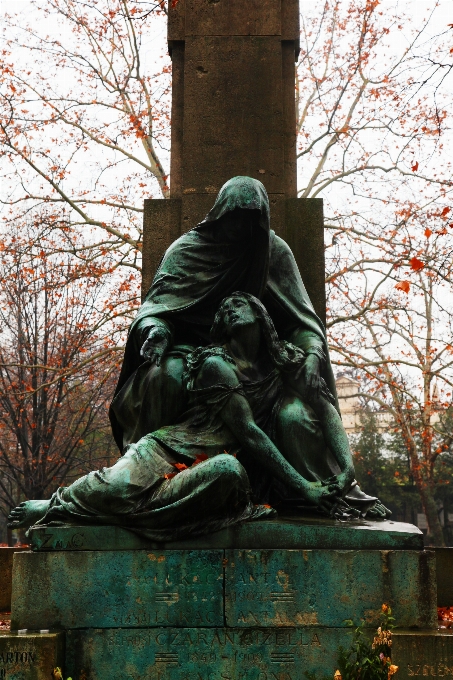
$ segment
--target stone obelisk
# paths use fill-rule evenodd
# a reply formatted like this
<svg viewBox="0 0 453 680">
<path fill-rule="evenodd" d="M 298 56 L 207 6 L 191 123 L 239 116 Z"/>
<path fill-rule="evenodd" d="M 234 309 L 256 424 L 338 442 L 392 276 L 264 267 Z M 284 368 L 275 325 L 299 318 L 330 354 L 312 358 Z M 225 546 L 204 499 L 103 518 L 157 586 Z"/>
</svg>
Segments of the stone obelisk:
<svg viewBox="0 0 453 680">
<path fill-rule="evenodd" d="M 267 189 L 271 205 L 271 227 L 287 241 L 294 253 L 310 297 L 319 315 L 325 320 L 324 251 L 322 199 L 297 199 L 296 151 L 295 65 L 299 52 L 299 0 L 170 0 L 168 10 L 168 44 L 173 64 L 170 199 L 145 200 L 143 251 L 143 293 L 148 290 L 157 266 L 166 248 L 183 233 L 200 222 L 211 207 L 222 184 L 235 175 L 247 175 L 261 180 Z"/>
</svg>

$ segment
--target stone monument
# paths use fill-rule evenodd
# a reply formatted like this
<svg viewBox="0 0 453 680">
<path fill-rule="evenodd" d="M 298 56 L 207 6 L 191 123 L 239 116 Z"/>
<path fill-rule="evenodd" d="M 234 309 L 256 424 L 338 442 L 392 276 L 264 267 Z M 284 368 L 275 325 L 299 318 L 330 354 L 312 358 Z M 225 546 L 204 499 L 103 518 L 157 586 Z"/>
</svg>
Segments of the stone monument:
<svg viewBox="0 0 453 680">
<path fill-rule="evenodd" d="M 293 0 L 201 0 L 179 0 L 168 4 L 168 39 L 173 68 L 171 154 L 171 196 L 169 200 L 145 200 L 143 252 L 143 296 L 147 293 L 158 264 L 167 247 L 182 234 L 202 220 L 210 209 L 221 186 L 232 177 L 242 175 L 260 179 L 269 194 L 273 230 L 288 243 L 295 256 L 310 298 L 319 317 L 325 322 L 325 283 L 322 199 L 297 199 L 296 151 L 295 65 L 299 52 L 299 0 Z"/>
<path fill-rule="evenodd" d="M 123 454 L 112 468 L 90 473 L 46 501 L 28 502 L 10 515 L 16 526 L 30 525 L 31 550 L 14 555 L 11 633 L 5 640 L 5 679 L 48 678 L 52 670 L 36 650 L 54 641 L 55 653 L 46 656 L 64 664 L 64 677 L 81 680 L 299 680 L 308 671 L 321 679 L 335 670 L 338 646 L 348 644 L 353 624 L 377 625 L 383 602 L 391 604 L 403 644 L 417 633 L 436 630 L 435 554 L 423 549 L 422 533 L 415 527 L 390 521 L 387 510 L 354 483 L 352 460 L 340 420 L 323 326 L 325 307 L 321 201 L 297 200 L 294 95 L 294 62 L 298 48 L 298 3 L 293 0 L 173 0 L 169 9 L 169 46 L 174 60 L 171 199 L 146 202 L 144 241 L 144 303 L 132 325 L 112 414 L 113 433 Z M 17 667 L 23 635 L 33 635 L 33 653 L 23 657 L 27 667 Z M 147 293 L 163 252 L 177 239 L 168 251 Z M 292 247 L 308 291 L 304 287 L 288 243 Z M 399 677 L 414 674 L 409 661 Z"/>
</svg>

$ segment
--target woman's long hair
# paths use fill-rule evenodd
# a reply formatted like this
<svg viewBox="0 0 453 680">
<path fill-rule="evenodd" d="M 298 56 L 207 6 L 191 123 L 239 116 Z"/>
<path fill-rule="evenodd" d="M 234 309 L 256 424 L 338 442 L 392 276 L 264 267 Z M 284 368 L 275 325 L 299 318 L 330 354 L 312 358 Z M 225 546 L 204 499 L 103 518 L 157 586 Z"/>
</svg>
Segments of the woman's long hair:
<svg viewBox="0 0 453 680">
<path fill-rule="evenodd" d="M 260 324 L 261 329 L 268 352 L 273 363 L 278 369 L 287 372 L 292 371 L 300 367 L 305 358 L 305 353 L 301 349 L 290 343 L 279 339 L 273 323 L 264 305 L 254 296 L 245 292 L 237 291 L 223 300 L 217 312 L 210 332 L 212 341 L 218 345 L 224 345 L 228 338 L 225 321 L 224 308 L 227 302 L 233 299 L 241 299 L 246 301 L 254 311 Z"/>
</svg>

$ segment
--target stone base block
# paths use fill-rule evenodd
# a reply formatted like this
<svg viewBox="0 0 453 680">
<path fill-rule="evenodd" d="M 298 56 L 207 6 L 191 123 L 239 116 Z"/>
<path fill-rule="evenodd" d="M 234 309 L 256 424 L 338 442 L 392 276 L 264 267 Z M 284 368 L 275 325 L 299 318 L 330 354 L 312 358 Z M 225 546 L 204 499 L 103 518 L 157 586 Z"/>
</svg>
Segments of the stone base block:
<svg viewBox="0 0 453 680">
<path fill-rule="evenodd" d="M 0 632 L 0 680 L 50 680 L 52 671 L 56 666 L 63 668 L 65 647 L 64 633 L 50 633 L 46 634 L 32 633 L 22 635 Z"/>
<path fill-rule="evenodd" d="M 12 617 L 12 627 L 35 629 L 179 627 L 263 627 L 312 626 L 345 628 L 364 619 L 368 627 L 374 627 L 379 619 L 382 602 L 391 604 L 399 627 L 433 628 L 437 625 L 434 553 L 425 551 L 279 550 L 232 550 L 205 550 L 30 552 L 17 554 L 14 561 Z"/>
<path fill-rule="evenodd" d="M 366 627 L 374 627 L 380 623 L 382 603 L 391 604 L 398 627 L 431 628 L 437 627 L 435 565 L 434 553 L 425 551 L 267 550 L 225 550 L 225 613 L 227 626 L 286 626 L 315 625 L 333 627 L 357 625 L 364 619 Z"/>
<path fill-rule="evenodd" d="M 148 551 L 35 553 L 29 552 L 16 556 L 14 563 L 12 612 L 11 619 L 13 628 L 38 628 L 61 629 L 95 627 L 99 628 L 177 626 L 218 626 L 224 624 L 223 599 L 223 551 L 177 551 L 155 552 Z"/>
<path fill-rule="evenodd" d="M 233 548 L 244 549 L 329 549 L 370 550 L 423 550 L 423 534 L 418 528 L 411 524 L 388 521 L 368 521 L 362 520 L 343 522 L 311 515 L 306 517 L 296 516 L 244 523 L 207 535 L 164 544 L 153 543 L 124 528 L 113 526 L 80 526 L 40 527 L 30 531 L 31 549 L 38 551 L 117 550 L 162 549 L 204 549 L 202 550 Z"/>
<path fill-rule="evenodd" d="M 449 630 L 410 631 L 398 631 L 393 634 L 392 655 L 392 660 L 399 668 L 396 678 L 400 680 L 409 680 L 413 678 L 453 678 L 453 631 Z"/>
<path fill-rule="evenodd" d="M 91 680 L 187 680 L 303 680 L 305 671 L 313 672 L 320 678 L 327 676 L 332 677 L 337 666 L 338 645 L 348 646 L 352 630 L 343 629 L 309 628 L 274 629 L 258 628 L 245 629 L 223 628 L 168 628 L 164 629 L 108 630 L 84 630 L 67 632 L 66 673 L 73 678 L 87 677 Z"/>
<path fill-rule="evenodd" d="M 0 547 L 0 612 L 9 612 L 11 608 L 12 570 L 13 560 L 13 556 L 15 552 L 20 552 L 29 548 Z"/>
<path fill-rule="evenodd" d="M 453 547 L 447 547 L 445 548 L 435 548 L 436 562 L 437 594 L 437 602 L 439 607 L 449 607 L 453 606 L 453 583 L 452 579 L 453 569 Z"/>
</svg>

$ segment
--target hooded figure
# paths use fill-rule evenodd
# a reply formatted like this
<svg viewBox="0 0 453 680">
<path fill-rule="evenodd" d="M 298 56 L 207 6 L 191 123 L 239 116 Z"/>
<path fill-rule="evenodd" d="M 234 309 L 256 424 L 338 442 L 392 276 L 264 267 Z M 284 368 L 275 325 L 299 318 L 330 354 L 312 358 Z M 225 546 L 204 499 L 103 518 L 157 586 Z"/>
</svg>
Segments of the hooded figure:
<svg viewBox="0 0 453 680">
<path fill-rule="evenodd" d="M 252 178 L 239 176 L 227 181 L 219 192 L 214 206 L 202 222 L 174 242 L 166 252 L 159 266 L 150 289 L 130 328 L 121 372 L 110 412 L 113 433 L 120 450 L 149 433 L 176 422 L 187 407 L 187 397 L 182 379 L 184 369 L 183 358 L 196 347 L 210 344 L 209 332 L 221 300 L 238 290 L 256 296 L 265 306 L 281 339 L 288 341 L 319 358 L 320 375 L 336 399 L 335 383 L 330 363 L 325 330 L 310 301 L 289 245 L 270 229 L 270 213 L 268 196 L 262 183 Z M 314 446 L 319 447 L 319 437 L 314 419 L 307 407 L 307 446 L 312 437 Z"/>
</svg>

